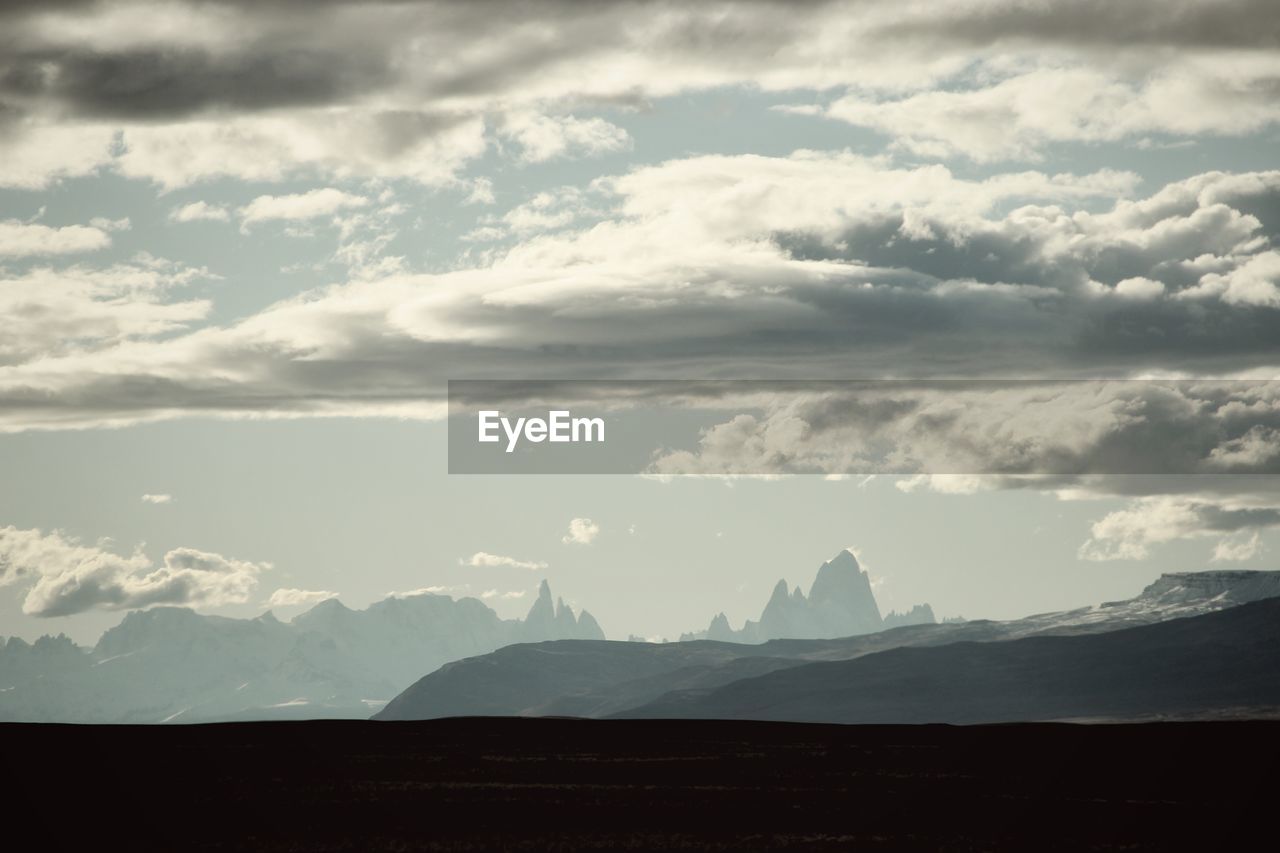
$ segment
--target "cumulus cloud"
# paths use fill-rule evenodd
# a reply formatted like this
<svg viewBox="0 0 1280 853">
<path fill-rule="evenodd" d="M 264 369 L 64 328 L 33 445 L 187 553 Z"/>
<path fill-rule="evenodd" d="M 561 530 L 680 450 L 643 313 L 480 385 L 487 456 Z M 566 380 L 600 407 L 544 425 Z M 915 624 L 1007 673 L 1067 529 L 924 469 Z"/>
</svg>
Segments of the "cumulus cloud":
<svg viewBox="0 0 1280 853">
<path fill-rule="evenodd" d="M 579 517 L 570 520 L 568 531 L 562 539 L 562 543 L 569 544 L 587 545 L 594 541 L 600 531 L 600 525 L 588 518 Z"/>
<path fill-rule="evenodd" d="M 482 552 L 477 552 L 469 557 L 460 559 L 459 563 L 466 566 L 487 568 L 496 567 L 516 568 L 535 571 L 547 568 L 548 564 L 544 562 L 521 560 L 511 557 Z"/>
<path fill-rule="evenodd" d="M 198 200 L 174 209 L 169 216 L 174 222 L 187 223 L 199 221 L 228 221 L 231 216 L 225 207 L 210 204 L 202 200 Z"/>
<path fill-rule="evenodd" d="M 293 588 L 279 588 L 274 591 L 266 602 L 269 608 L 303 606 L 317 603 L 328 599 L 337 597 L 337 593 L 325 590 L 312 590 Z"/>
<path fill-rule="evenodd" d="M 600 118 L 581 119 L 571 116 L 550 116 L 525 112 L 507 116 L 502 127 L 502 134 L 516 142 L 521 149 L 520 160 L 529 163 L 537 163 L 568 155 L 581 155 L 592 156 L 626 149 L 631 143 L 626 131 Z"/>
<path fill-rule="evenodd" d="M 301 221 L 330 216 L 342 211 L 366 206 L 371 202 L 368 198 L 331 188 L 322 188 L 298 194 L 280 196 L 264 195 L 257 197 L 238 211 L 243 230 L 262 222 L 277 221 Z"/>
<path fill-rule="evenodd" d="M 1213 560 L 1248 560 L 1259 548 L 1258 529 L 1280 526 L 1280 508 L 1243 506 L 1232 502 L 1216 504 L 1173 497 L 1151 497 L 1137 500 L 1130 507 L 1110 513 L 1092 525 L 1091 536 L 1079 549 L 1080 558 L 1090 560 L 1138 560 L 1148 558 L 1151 546 L 1179 539 L 1211 537 L 1245 531 L 1247 538 L 1224 538 L 1216 545 Z"/>
<path fill-rule="evenodd" d="M 88 252 L 104 248 L 110 245 L 111 241 L 106 228 L 76 225 L 52 227 L 36 223 L 28 223 L 15 220 L 0 221 L 0 258 L 14 258 L 70 254 Z"/>
<path fill-rule="evenodd" d="M 150 504 L 167 504 L 173 501 L 172 495 L 168 494 L 143 494 L 141 497 L 142 502 Z"/>
<path fill-rule="evenodd" d="M 0 529 L 0 585 L 31 584 L 23 603 L 23 612 L 38 617 L 66 616 L 91 610 L 121 610 L 162 604 L 209 607 L 245 602 L 269 564 L 246 562 L 186 547 L 169 550 L 158 566 L 139 550 L 125 557 L 103 547 L 83 545 L 57 531 L 46 534 L 37 529 L 19 529 L 11 526 Z"/>
</svg>

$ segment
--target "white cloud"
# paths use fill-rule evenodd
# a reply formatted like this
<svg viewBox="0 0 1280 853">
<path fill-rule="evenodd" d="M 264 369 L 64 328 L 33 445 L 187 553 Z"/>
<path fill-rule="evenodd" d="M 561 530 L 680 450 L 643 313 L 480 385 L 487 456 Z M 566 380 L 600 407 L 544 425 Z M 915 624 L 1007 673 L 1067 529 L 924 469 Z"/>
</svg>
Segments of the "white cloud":
<svg viewBox="0 0 1280 853">
<path fill-rule="evenodd" d="M 57 255 L 89 252 L 108 247 L 112 243 L 104 228 L 76 225 L 55 227 L 12 220 L 0 221 L 0 258 L 8 257 L 14 258 Z"/>
<path fill-rule="evenodd" d="M 554 116 L 527 112 L 506 115 L 501 134 L 514 140 L 521 148 L 520 159 L 527 163 L 538 163 L 560 157 L 575 155 L 593 156 L 626 149 L 631 141 L 625 130 L 599 118 L 582 119 L 572 116 Z"/>
<path fill-rule="evenodd" d="M 598 535 L 600 531 L 600 526 L 589 518 L 578 517 L 570 521 L 567 534 L 561 539 L 564 544 L 578 544 L 583 545 L 590 544 Z"/>
<path fill-rule="evenodd" d="M 481 593 L 481 598 L 487 600 L 497 598 L 504 600 L 517 600 L 525 597 L 528 591 L 520 590 L 502 592 L 497 589 L 488 589 Z"/>
<path fill-rule="evenodd" d="M 477 552 L 469 557 L 458 560 L 461 565 L 473 567 L 503 567 L 524 569 L 532 571 L 541 570 L 547 568 L 548 564 L 544 562 L 528 561 L 521 560 L 511 557 L 482 552 Z"/>
<path fill-rule="evenodd" d="M 335 179 L 372 178 L 404 178 L 430 186 L 452 185 L 459 170 L 485 151 L 484 121 L 478 117 L 457 119 L 410 111 L 349 108 L 345 109 L 303 110 L 269 116 L 243 116 L 224 121 L 191 120 L 169 124 L 128 126 L 122 134 L 124 149 L 111 163 L 125 177 L 150 180 L 170 190 L 221 177 L 251 182 L 274 182 L 305 173 L 316 173 Z"/>
<path fill-rule="evenodd" d="M 491 205 L 495 203 L 496 199 L 494 194 L 492 181 L 484 177 L 479 177 L 474 179 L 471 183 L 471 191 L 463 203 L 470 204 Z"/>
<path fill-rule="evenodd" d="M 1275 506 L 1254 506 L 1237 499 L 1213 501 L 1194 497 L 1154 496 L 1133 500 L 1127 508 L 1110 513 L 1092 525 L 1090 538 L 1080 547 L 1079 557 L 1089 560 L 1142 560 L 1148 557 L 1153 546 L 1181 539 L 1214 538 L 1233 533 L 1216 544 L 1213 557 L 1215 561 L 1248 559 L 1260 550 L 1259 529 L 1280 526 L 1280 510 Z"/>
<path fill-rule="evenodd" d="M 332 216 L 341 211 L 365 207 L 371 202 L 368 198 L 331 188 L 322 188 L 298 194 L 280 196 L 264 195 L 255 198 L 238 212 L 244 229 L 263 222 L 280 220 L 297 222 L 322 217 Z"/>
<path fill-rule="evenodd" d="M 275 608 L 281 608 L 308 605 L 329 599 L 337 597 L 337 593 L 325 590 L 310 590 L 294 588 L 279 588 L 274 591 L 266 602 L 268 607 Z"/>
<path fill-rule="evenodd" d="M 111 163 L 117 129 L 104 125 L 59 124 L 28 120 L 0 131 L 0 187 L 34 190 L 43 189 L 62 180 L 90 175 Z"/>
<path fill-rule="evenodd" d="M 23 602 L 23 613 L 36 616 L 65 616 L 94 609 L 115 610 L 146 607 L 161 604 L 212 607 L 247 601 L 260 573 L 270 568 L 270 564 L 245 562 L 190 548 L 176 548 L 166 553 L 161 564 L 156 566 L 139 550 L 128 556 L 119 555 L 102 546 L 84 546 L 56 531 L 44 535 L 39 529 L 0 528 L 0 585 L 32 583 Z"/>
<path fill-rule="evenodd" d="M 1215 547 L 1212 558 L 1213 562 L 1234 561 L 1246 561 L 1253 558 L 1263 550 L 1260 533 L 1254 530 L 1251 534 L 1226 538 L 1218 542 Z"/>
<path fill-rule="evenodd" d="M 127 231 L 131 229 L 132 223 L 130 217 L 121 217 L 113 220 L 105 217 L 95 217 L 90 220 L 90 226 L 107 232 L 120 231 Z"/>
<path fill-rule="evenodd" d="M 207 270 L 191 268 L 142 255 L 128 262 L 97 269 L 81 266 L 62 268 L 36 267 L 18 275 L 7 276 L 0 270 L 0 366 L 34 359 L 51 357 L 137 338 L 145 338 L 177 330 L 205 317 L 210 309 L 208 300 L 166 301 L 170 291 L 209 276 Z"/>
<path fill-rule="evenodd" d="M 1228 304 L 1274 308 L 1280 308 L 1280 252 L 1271 250 L 1240 258 L 1236 263 L 1225 264 L 1222 272 L 1206 272 L 1200 279 L 1198 284 L 1183 294 L 1186 298 L 1217 298 Z"/>
<path fill-rule="evenodd" d="M 442 595 L 454 592 L 462 592 L 470 589 L 470 584 L 464 584 L 460 585 L 433 585 L 406 591 L 392 591 L 385 594 L 390 598 L 398 598 L 411 597 L 423 595 Z"/>
<path fill-rule="evenodd" d="M 166 504 L 171 503 L 173 499 L 171 495 L 167 494 L 145 494 L 141 496 L 142 502 L 152 504 Z"/>
<path fill-rule="evenodd" d="M 225 207 L 210 204 L 202 200 L 198 200 L 174 209 L 169 216 L 174 222 L 187 223 L 199 221 L 216 221 L 227 222 L 231 216 Z"/>
<path fill-rule="evenodd" d="M 1274 56 L 1252 55 L 1229 64 L 1197 56 L 1133 80 L 1118 69 L 1091 65 L 1033 68 L 986 85 L 918 91 L 900 98 L 885 100 L 854 94 L 836 100 L 827 108 L 827 116 L 882 131 L 914 153 L 931 156 L 966 155 L 984 163 L 1008 158 L 1039 159 L 1046 145 L 1058 142 L 1110 142 L 1152 134 L 1197 135 L 1244 135 L 1280 121 L 1280 107 L 1268 92 L 1280 75 L 1280 63 Z"/>
</svg>

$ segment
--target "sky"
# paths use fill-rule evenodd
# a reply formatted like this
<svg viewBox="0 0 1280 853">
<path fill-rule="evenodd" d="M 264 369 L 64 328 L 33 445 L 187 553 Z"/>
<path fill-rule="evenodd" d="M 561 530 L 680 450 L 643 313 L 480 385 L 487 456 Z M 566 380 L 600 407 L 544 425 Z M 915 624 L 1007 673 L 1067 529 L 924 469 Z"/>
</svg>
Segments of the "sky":
<svg viewBox="0 0 1280 853">
<path fill-rule="evenodd" d="M 64 632 L 87 644 L 133 608 L 170 604 L 223 615 L 294 614 L 332 594 L 353 606 L 420 590 L 479 597 L 506 618 L 524 614 L 544 577 L 573 606 L 590 608 L 609 636 L 676 637 L 725 610 L 734 626 L 757 615 L 779 577 L 807 588 L 819 564 L 849 546 L 871 573 L 884 611 L 928 601 L 940 616 L 1007 618 L 1131 596 L 1164 571 L 1274 567 L 1280 501 L 1280 20 L 1265 0 L 1091 2 L 502 2 L 53 2 L 10 2 L 0 9 L 0 636 Z M 992 397 L 948 396 L 907 384 L 869 409 L 834 394 L 779 393 L 762 402 L 725 394 L 699 409 L 698 431 L 644 475 L 450 475 L 443 412 L 447 380 L 1028 379 Z M 1085 379 L 1048 394 L 1036 382 Z"/>
</svg>

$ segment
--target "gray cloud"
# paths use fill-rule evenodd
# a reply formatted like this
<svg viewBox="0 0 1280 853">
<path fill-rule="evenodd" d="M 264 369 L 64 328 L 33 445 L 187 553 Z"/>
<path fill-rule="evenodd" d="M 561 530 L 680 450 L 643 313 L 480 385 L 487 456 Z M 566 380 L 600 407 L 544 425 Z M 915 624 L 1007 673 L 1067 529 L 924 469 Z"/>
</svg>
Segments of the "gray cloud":
<svg viewBox="0 0 1280 853">
<path fill-rule="evenodd" d="M 1210 3 L 1193 0 L 1153 0 L 1119 3 L 1102 0 L 1079 0 L 1069 3 L 1004 2 L 981 4 L 948 4 L 878 28 L 875 33 L 889 39 L 925 37 L 977 46 L 989 46 L 1015 40 L 1080 47 L 1127 48 L 1134 45 L 1191 48 L 1272 48 L 1280 46 L 1280 23 L 1269 0 L 1225 0 Z"/>
<path fill-rule="evenodd" d="M 84 118 L 162 119 L 219 109 L 255 111 L 280 107 L 338 103 L 357 95 L 371 92 L 391 82 L 390 71 L 380 57 L 338 52 L 328 53 L 312 49 L 278 50 L 266 45 L 240 53 L 216 56 L 193 50 L 154 48 L 107 53 L 33 52 L 10 58 L 0 72 L 0 96 L 17 101 L 47 101 Z"/>
<path fill-rule="evenodd" d="M 1250 132 L 1278 120 L 1272 105 L 1280 72 L 1263 51 L 1275 45 L 1276 28 L 1262 1 L 1032 5 L 1020 2 L 937 5 L 865 0 L 796 4 L 763 0 L 710 6 L 663 2 L 548 2 L 520 2 L 515 16 L 500 2 L 170 3 L 162 12 L 147 4 L 20 4 L 8 7 L 0 48 L 0 103 L 15 175 L 0 169 L 0 183 L 29 187 L 105 165 L 173 187 L 216 175 L 273 180 L 312 166 L 337 174 L 395 174 L 437 184 L 478 153 L 473 139 L 451 137 L 445 125 L 479 121 L 499 129 L 532 115 L 585 135 L 587 154 L 621 138 L 574 111 L 633 105 L 685 92 L 739 85 L 786 93 L 848 91 L 828 112 L 835 117 L 879 128 L 910 149 L 936 153 L 964 153 L 986 159 L 1030 157 L 1052 140 L 1113 140 L 1155 133 L 1189 136 Z M 414 151 L 430 139 L 453 152 L 451 171 L 423 173 L 404 162 L 375 168 L 383 144 Z M 321 132 L 327 126 L 352 136 L 321 156 L 301 145 L 268 145 L 270 137 Z M 1069 95 L 1050 112 L 1030 108 L 1019 92 L 1047 81 Z M 192 133 L 221 165 L 173 162 L 164 147 L 192 148 Z M 40 159 L 52 133 L 76 156 Z M 232 121 L 219 138 L 200 125 L 216 118 Z M 125 158 L 105 130 L 124 131 Z M 254 170 L 251 161 L 268 156 L 278 161 Z"/>
<path fill-rule="evenodd" d="M 47 360 L 35 341 L 0 371 L 0 421 L 10 429 L 169 417 L 180 413 L 423 414 L 440 398 L 446 378 L 703 377 L 1008 376 L 1011 363 L 1023 377 L 1123 377 L 1181 369 L 1191 375 L 1275 374 L 1274 342 L 1280 335 L 1280 268 L 1269 274 L 1279 173 L 1202 175 L 1092 214 L 1076 208 L 1082 201 L 1125 195 L 1128 179 L 1112 174 L 1077 177 L 1021 173 L 965 182 L 938 168 L 894 169 L 851 155 L 806 153 L 787 158 L 698 158 L 637 170 L 565 202 L 597 207 L 592 219 L 528 238 L 484 266 L 435 274 L 383 271 L 276 304 L 237 324 L 151 341 L 143 324 L 126 340 L 108 328 L 96 344 Z M 78 304 L 101 311 L 92 291 Z M 151 335 L 168 328 L 155 316 Z M 141 304 L 151 314 L 169 307 Z"/>
<path fill-rule="evenodd" d="M 1280 475 L 1280 383 L 1261 381 L 1080 381 L 966 382 L 880 382 L 815 384 L 741 392 L 759 401 L 749 410 L 704 432 L 697 450 L 668 453 L 654 461 L 654 472 L 704 474 L 867 473 L 989 475 L 995 485 L 1017 477 L 1039 488 L 1062 489 L 1091 477 L 1224 474 Z M 731 382 L 718 406 L 733 406 Z"/>
</svg>

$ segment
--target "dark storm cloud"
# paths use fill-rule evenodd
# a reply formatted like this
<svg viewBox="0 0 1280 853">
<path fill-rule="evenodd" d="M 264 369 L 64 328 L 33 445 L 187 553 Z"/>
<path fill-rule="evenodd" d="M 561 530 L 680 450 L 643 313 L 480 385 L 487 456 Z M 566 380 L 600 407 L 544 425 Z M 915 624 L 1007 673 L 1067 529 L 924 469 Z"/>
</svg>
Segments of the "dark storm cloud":
<svg viewBox="0 0 1280 853">
<path fill-rule="evenodd" d="M 391 81 L 390 71 L 379 57 L 327 52 L 308 48 L 285 48 L 215 56 L 200 51 L 160 49 L 110 53 L 35 53 L 12 59 L 0 72 L 0 93 L 13 99 L 50 101 L 81 116 L 93 118 L 161 119 L 217 108 L 252 110 L 331 103 L 375 90 Z"/>
<path fill-rule="evenodd" d="M 879 36 L 891 39 L 922 37 L 986 46 L 1017 40 L 1069 46 L 1098 47 L 1160 46 L 1190 48 L 1272 48 L 1280 45 L 1280 20 L 1272 0 L 1221 0 L 1209 3 L 1192 0 L 1140 0 L 1136 2 L 1109 2 L 1105 0 L 1079 0 L 1057 3 L 1015 1 L 984 4 L 940 4 L 914 19 L 889 24 L 875 30 Z"/>
<path fill-rule="evenodd" d="M 22 2 L 4 7 L 10 33 L 0 36 L 0 78 L 10 95 L 23 95 L 79 115 L 127 118 L 170 118 L 218 106 L 246 111 L 339 102 L 379 93 L 435 99 L 519 96 L 539 74 L 594 56 L 640 54 L 749 81 L 769 69 L 758 64 L 764 56 L 804 77 L 833 72 L 805 64 L 805 45 L 825 16 L 846 24 L 866 18 L 871 29 L 857 39 L 864 52 L 911 51 L 936 38 L 976 45 L 997 45 L 1008 40 L 1073 46 L 1112 45 L 1225 48 L 1271 47 L 1280 42 L 1280 26 L 1268 0 L 1239 0 L 1214 4 L 1178 2 L 1036 4 L 1010 3 L 930 8 L 927 15 L 889 2 L 813 2 L 797 15 L 794 3 L 755 0 L 705 9 L 672 2 L 409 2 L 366 4 L 338 0 L 259 3 L 227 1 L 169 5 L 168 12 L 189 10 L 195 48 L 164 40 L 164 29 L 151 38 L 99 38 L 90 30 L 63 38 L 53 24 L 32 31 L 27 25 L 57 13 L 89 22 L 128 4 Z M 641 78 L 617 91 L 600 91 L 599 80 L 582 79 L 551 96 L 563 98 L 642 97 L 650 81 Z M 200 15 L 214 9 L 236 24 L 223 36 L 202 37 Z M 480 59 L 467 50 L 482 43 L 488 48 Z"/>
</svg>

